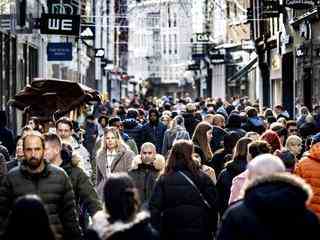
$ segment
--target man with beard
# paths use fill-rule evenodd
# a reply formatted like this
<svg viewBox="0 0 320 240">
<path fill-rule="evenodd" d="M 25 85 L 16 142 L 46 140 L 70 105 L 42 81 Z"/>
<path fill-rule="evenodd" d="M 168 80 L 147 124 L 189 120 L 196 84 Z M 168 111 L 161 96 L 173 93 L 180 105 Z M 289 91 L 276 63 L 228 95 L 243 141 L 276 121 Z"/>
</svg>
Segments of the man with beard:
<svg viewBox="0 0 320 240">
<path fill-rule="evenodd" d="M 36 194 L 41 198 L 48 212 L 50 221 L 54 231 L 57 235 L 58 239 L 65 239 L 76 240 L 81 239 L 81 229 L 80 229 L 77 215 L 74 195 L 69 178 L 63 170 L 49 163 L 44 160 L 44 149 L 45 145 L 43 136 L 39 132 L 33 131 L 23 137 L 23 144 L 24 158 L 20 166 L 14 168 L 5 176 L 0 187 L 0 239 L 6 227 L 6 222 L 13 204 L 18 197 L 28 194 Z"/>
<path fill-rule="evenodd" d="M 151 196 L 154 185 L 160 173 L 165 166 L 165 158 L 161 155 L 156 153 L 156 149 L 153 143 L 147 142 L 142 145 L 140 155 L 137 155 L 133 160 L 132 164 L 132 168 L 129 173 L 134 181 L 139 192 L 140 199 L 143 204 L 147 204 Z"/>
<path fill-rule="evenodd" d="M 149 112 L 149 120 L 143 127 L 143 143 L 147 142 L 151 142 L 152 143 L 156 146 L 156 151 L 161 153 L 162 149 L 163 142 L 164 136 L 164 134 L 166 130 L 166 126 L 159 121 L 160 116 L 158 110 L 152 108 Z"/>
</svg>

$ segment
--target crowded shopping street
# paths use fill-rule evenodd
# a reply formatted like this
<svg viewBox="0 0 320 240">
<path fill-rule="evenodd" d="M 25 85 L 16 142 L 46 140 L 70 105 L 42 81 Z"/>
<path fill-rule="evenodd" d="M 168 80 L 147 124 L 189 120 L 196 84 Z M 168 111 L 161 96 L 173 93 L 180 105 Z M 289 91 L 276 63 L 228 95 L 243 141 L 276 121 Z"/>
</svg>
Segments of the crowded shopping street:
<svg viewBox="0 0 320 240">
<path fill-rule="evenodd" d="M 320 235 L 320 77 L 320 1 L 308 0 L 0 0 L 0 240 L 127 240 L 131 239 L 152 240 L 308 240 Z"/>
</svg>

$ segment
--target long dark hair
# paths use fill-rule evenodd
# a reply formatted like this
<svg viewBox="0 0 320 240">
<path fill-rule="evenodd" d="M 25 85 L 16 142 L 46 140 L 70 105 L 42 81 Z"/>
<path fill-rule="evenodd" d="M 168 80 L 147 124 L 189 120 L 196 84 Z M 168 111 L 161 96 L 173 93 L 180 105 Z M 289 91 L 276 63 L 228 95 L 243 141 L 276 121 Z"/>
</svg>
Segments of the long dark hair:
<svg viewBox="0 0 320 240">
<path fill-rule="evenodd" d="M 138 193 L 133 181 L 130 176 L 126 173 L 114 173 L 107 179 L 104 188 L 104 197 L 105 205 L 106 209 L 110 216 L 109 222 L 113 222 L 119 220 L 125 222 L 129 221 L 134 217 L 138 210 L 140 206 L 140 202 Z"/>
<path fill-rule="evenodd" d="M 169 175 L 175 172 L 180 170 L 185 169 L 189 170 L 194 176 L 197 176 L 199 171 L 199 167 L 196 162 L 193 158 L 194 148 L 192 142 L 187 140 L 177 140 L 174 144 L 170 152 L 168 157 L 168 161 L 164 171 L 164 175 Z"/>
<path fill-rule="evenodd" d="M 55 240 L 56 238 L 50 224 L 48 214 L 41 199 L 37 195 L 33 195 L 29 194 L 18 198 L 15 203 L 13 207 L 12 211 L 9 217 L 8 225 L 4 237 L 5 240 L 21 239 L 25 239 L 42 240 L 44 239 L 49 240 Z"/>
</svg>

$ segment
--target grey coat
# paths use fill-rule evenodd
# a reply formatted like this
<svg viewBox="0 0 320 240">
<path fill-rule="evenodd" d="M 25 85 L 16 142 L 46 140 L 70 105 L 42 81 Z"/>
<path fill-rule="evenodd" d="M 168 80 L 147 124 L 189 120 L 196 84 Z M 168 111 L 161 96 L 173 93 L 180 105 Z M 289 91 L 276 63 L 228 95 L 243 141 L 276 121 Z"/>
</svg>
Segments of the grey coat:
<svg viewBox="0 0 320 240">
<path fill-rule="evenodd" d="M 111 165 L 111 173 L 120 172 L 127 172 L 131 169 L 132 161 L 135 155 L 132 151 L 123 146 L 120 146 L 117 154 Z M 100 197 L 102 197 L 104 182 L 106 181 L 107 177 L 107 166 L 106 162 L 107 156 L 107 151 L 105 150 L 101 150 L 103 151 L 98 152 L 96 160 L 96 170 L 97 178 L 96 185 L 97 191 Z"/>
<path fill-rule="evenodd" d="M 173 144 L 175 140 L 183 139 L 188 140 L 190 140 L 190 138 L 189 134 L 184 128 L 180 127 L 175 131 L 171 129 L 167 129 L 164 135 L 163 143 L 162 148 L 162 155 L 166 157 Z"/>
</svg>

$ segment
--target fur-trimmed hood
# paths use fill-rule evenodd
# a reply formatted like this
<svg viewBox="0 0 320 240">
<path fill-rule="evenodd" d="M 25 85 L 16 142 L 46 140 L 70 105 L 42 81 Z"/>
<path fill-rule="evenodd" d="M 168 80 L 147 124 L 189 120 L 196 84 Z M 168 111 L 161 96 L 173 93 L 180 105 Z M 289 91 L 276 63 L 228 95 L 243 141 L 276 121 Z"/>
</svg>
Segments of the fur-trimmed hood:
<svg viewBox="0 0 320 240">
<path fill-rule="evenodd" d="M 156 154 L 156 158 L 155 159 L 152 163 L 152 164 L 156 170 L 161 171 L 164 169 L 165 165 L 165 159 L 162 155 L 158 154 Z M 141 163 L 142 163 L 141 156 L 142 155 L 139 155 L 135 156 L 132 162 L 131 170 L 139 169 L 138 168 Z"/>
<path fill-rule="evenodd" d="M 246 205 L 250 208 L 254 209 L 257 213 L 266 217 L 276 218 L 286 217 L 294 212 L 305 209 L 306 204 L 309 202 L 312 196 L 312 191 L 310 186 L 301 178 L 291 174 L 285 173 L 280 173 L 258 178 L 249 183 L 245 191 L 244 201 Z"/>
<path fill-rule="evenodd" d="M 108 239 L 114 235 L 118 233 L 122 233 L 127 231 L 140 224 L 144 224 L 150 220 L 150 215 L 147 211 L 142 211 L 136 214 L 135 218 L 132 221 L 128 222 L 117 221 L 113 223 L 108 222 L 108 218 L 109 218 L 108 214 L 103 211 L 99 211 L 93 216 L 92 220 L 93 222 L 92 227 L 98 234 L 101 239 L 104 240 Z"/>
</svg>

